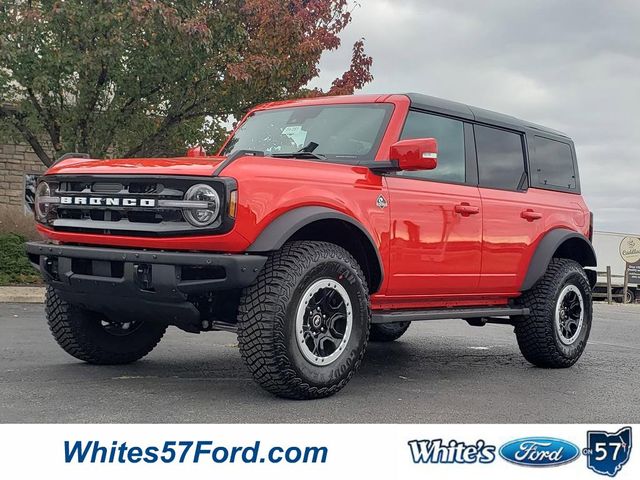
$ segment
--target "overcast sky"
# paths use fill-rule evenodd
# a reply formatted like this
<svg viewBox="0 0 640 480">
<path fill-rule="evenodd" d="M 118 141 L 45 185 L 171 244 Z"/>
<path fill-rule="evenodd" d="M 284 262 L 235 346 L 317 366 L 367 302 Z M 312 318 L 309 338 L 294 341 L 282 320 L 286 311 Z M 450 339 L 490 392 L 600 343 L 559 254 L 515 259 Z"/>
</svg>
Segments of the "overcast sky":
<svg viewBox="0 0 640 480">
<path fill-rule="evenodd" d="M 361 6 L 354 10 L 352 23 L 342 35 L 343 44 L 340 50 L 322 56 L 321 77 L 315 84 L 325 87 L 347 67 L 350 57 L 350 47 L 357 38 L 365 37 L 367 52 L 374 58 L 373 71 L 375 78 L 361 93 L 392 93 L 419 92 L 498 111 L 563 131 L 574 139 L 578 155 L 583 193 L 596 218 L 596 229 L 640 234 L 640 56 L 640 1 L 636 0 L 466 0 L 360 0 Z"/>
</svg>

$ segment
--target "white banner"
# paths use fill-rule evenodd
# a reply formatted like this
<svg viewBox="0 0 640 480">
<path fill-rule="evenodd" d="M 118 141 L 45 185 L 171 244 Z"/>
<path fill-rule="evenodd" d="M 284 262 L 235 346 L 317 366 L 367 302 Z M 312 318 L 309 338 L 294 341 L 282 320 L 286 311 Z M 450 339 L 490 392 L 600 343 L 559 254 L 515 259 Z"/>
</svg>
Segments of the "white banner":
<svg viewBox="0 0 640 480">
<path fill-rule="evenodd" d="M 162 479 L 190 478 L 257 478 L 261 479 L 344 478 L 350 474 L 360 478 L 447 479 L 468 478 L 517 479 L 593 479 L 611 477 L 626 479 L 640 479 L 640 453 L 633 453 L 633 434 L 637 425 L 262 425 L 4 425 L 0 426 L 0 457 L 3 478 L 90 478 L 94 480 L 132 477 Z"/>
</svg>

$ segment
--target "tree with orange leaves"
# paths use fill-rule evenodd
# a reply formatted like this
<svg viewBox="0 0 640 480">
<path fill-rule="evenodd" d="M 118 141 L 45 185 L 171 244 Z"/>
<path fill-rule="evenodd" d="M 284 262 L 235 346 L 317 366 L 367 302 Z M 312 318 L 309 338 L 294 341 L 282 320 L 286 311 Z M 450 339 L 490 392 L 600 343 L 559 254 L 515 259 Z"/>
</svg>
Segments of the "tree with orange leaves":
<svg viewBox="0 0 640 480">
<path fill-rule="evenodd" d="M 71 151 L 87 152 L 91 157 L 170 155 L 183 152 L 185 144 L 217 142 L 224 133 L 226 123 L 257 103 L 307 95 L 350 94 L 370 81 L 372 59 L 365 54 L 363 40 L 356 42 L 349 69 L 325 91 L 306 88 L 310 81 L 319 75 L 318 63 L 323 52 L 338 49 L 340 42 L 339 35 L 351 20 L 350 0 L 7 0 L 0 5 L 0 137 L 10 137 L 28 142 L 45 165 L 50 165 L 58 155 Z"/>
</svg>

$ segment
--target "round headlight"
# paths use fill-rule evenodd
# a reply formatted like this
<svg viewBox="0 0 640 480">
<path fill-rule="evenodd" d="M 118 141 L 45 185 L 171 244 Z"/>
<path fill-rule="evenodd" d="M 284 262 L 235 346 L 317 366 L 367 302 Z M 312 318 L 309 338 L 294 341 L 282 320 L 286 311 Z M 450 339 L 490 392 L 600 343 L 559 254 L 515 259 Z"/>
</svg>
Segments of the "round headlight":
<svg viewBox="0 0 640 480">
<path fill-rule="evenodd" d="M 216 220 L 220 211 L 220 199 L 218 194 L 213 187 L 203 184 L 198 184 L 189 188 L 184 197 L 184 201 L 201 202 L 204 206 L 206 203 L 206 208 L 194 208 L 188 207 L 183 210 L 184 218 L 192 225 L 198 227 L 206 227 Z"/>
<path fill-rule="evenodd" d="M 43 181 L 37 186 L 34 199 L 34 209 L 37 220 L 43 222 L 45 221 L 50 210 L 51 204 L 42 201 L 42 197 L 51 197 L 51 189 L 48 183 Z"/>
</svg>

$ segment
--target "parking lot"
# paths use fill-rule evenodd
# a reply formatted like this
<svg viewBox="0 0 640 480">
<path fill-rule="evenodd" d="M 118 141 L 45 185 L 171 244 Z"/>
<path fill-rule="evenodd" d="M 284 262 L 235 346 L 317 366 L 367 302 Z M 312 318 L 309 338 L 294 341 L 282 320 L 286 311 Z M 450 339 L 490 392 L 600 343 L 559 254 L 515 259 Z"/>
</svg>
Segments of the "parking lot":
<svg viewBox="0 0 640 480">
<path fill-rule="evenodd" d="M 270 396 L 253 383 L 241 360 L 234 335 L 220 332 L 193 335 L 171 328 L 157 349 L 142 361 L 128 366 L 101 367 L 84 364 L 70 357 L 57 346 L 47 330 L 42 305 L 0 304 L 0 422 L 182 422 L 223 423 L 246 422 L 324 423 L 339 422 L 394 423 L 502 422 L 525 423 L 640 423 L 639 387 L 640 383 L 640 305 L 596 305 L 591 340 L 583 357 L 572 369 L 544 370 L 531 367 L 520 355 L 510 326 L 469 327 L 462 321 L 439 321 L 415 323 L 401 340 L 391 344 L 370 344 L 362 369 L 344 390 L 330 399 L 302 402 L 283 400 Z"/>
</svg>

